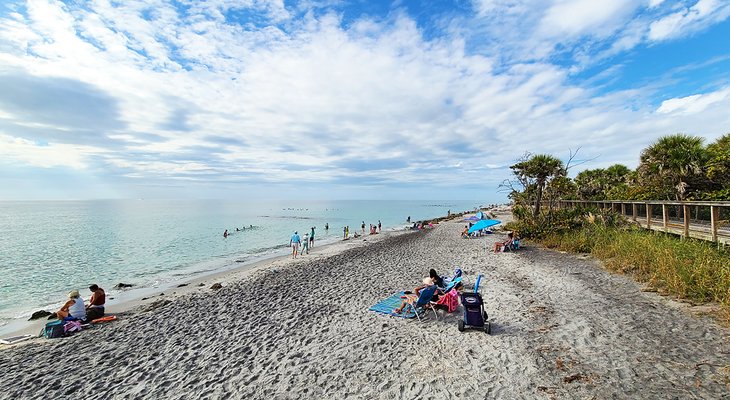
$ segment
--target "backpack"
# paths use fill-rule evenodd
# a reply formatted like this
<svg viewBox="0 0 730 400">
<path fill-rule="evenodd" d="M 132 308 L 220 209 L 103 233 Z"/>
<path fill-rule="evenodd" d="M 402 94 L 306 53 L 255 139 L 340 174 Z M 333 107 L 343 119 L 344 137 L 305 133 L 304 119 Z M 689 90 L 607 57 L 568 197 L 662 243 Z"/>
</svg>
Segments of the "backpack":
<svg viewBox="0 0 730 400">
<path fill-rule="evenodd" d="M 48 339 L 59 338 L 65 336 L 64 321 L 60 320 L 48 322 L 45 326 L 41 331 L 41 336 Z"/>
</svg>

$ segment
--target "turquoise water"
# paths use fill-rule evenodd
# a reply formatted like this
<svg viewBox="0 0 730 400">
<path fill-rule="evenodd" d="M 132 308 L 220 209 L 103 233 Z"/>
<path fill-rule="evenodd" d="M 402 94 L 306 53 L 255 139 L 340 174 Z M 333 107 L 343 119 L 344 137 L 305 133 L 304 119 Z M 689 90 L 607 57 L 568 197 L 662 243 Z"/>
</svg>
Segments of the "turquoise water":
<svg viewBox="0 0 730 400">
<path fill-rule="evenodd" d="M 15 318 L 26 318 L 31 312 L 43 308 L 50 309 L 63 301 L 69 289 L 78 288 L 86 295 L 89 284 L 97 283 L 113 295 L 113 286 L 120 282 L 131 283 L 138 287 L 152 287 L 161 283 L 226 269 L 247 261 L 286 253 L 290 236 L 296 229 L 301 235 L 315 225 L 317 243 L 341 239 L 343 226 L 349 225 L 352 234 L 364 220 L 366 226 L 382 221 L 383 229 L 402 228 L 408 215 L 413 221 L 442 216 L 449 210 L 453 212 L 472 210 L 480 205 L 475 201 L 299 201 L 253 202 L 218 200 L 171 201 L 167 200 L 111 200 L 105 201 L 22 202 L 0 202 L 0 277 L 0 326 Z M 232 233 L 227 239 L 222 236 L 225 229 Z M 330 225 L 329 231 L 324 231 L 325 222 Z M 234 231 L 245 226 L 246 230 Z"/>
</svg>

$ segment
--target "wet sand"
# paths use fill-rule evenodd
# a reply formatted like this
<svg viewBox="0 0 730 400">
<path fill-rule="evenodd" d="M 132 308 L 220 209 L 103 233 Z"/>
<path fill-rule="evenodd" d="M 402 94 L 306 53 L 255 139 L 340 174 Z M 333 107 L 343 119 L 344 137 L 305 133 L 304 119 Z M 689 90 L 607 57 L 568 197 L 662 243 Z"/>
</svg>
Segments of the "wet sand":
<svg viewBox="0 0 730 400">
<path fill-rule="evenodd" d="M 441 398 L 448 396 L 471 398 L 730 398 L 730 332 L 708 318 L 698 317 L 657 294 L 644 292 L 630 277 L 611 274 L 590 258 L 544 250 L 529 245 L 519 252 L 494 254 L 484 250 L 503 234 L 468 240 L 459 238 L 463 223 L 452 221 L 423 232 L 376 236 L 343 243 L 296 260 L 278 259 L 248 271 L 226 276 L 221 290 L 213 291 L 206 286 L 152 305 L 144 304 L 112 323 L 66 338 L 14 346 L 0 351 L 2 398 L 246 398 Z M 371 305 L 399 290 L 412 289 L 431 268 L 450 273 L 457 266 L 463 269 L 469 286 L 479 274 L 485 275 L 480 289 L 493 327 L 491 336 L 479 331 L 458 332 L 456 325 L 461 313 L 430 315 L 422 322 L 391 317 L 367 311 Z"/>
</svg>

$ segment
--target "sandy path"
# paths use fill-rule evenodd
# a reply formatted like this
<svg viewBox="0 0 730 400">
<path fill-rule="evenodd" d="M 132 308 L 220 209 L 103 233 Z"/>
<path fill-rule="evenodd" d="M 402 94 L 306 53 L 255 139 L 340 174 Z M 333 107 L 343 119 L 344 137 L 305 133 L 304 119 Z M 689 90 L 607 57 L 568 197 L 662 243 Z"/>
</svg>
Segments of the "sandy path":
<svg viewBox="0 0 730 400">
<path fill-rule="evenodd" d="M 460 223 L 443 223 L 432 231 L 403 235 L 318 259 L 301 259 L 292 264 L 276 263 L 252 273 L 216 292 L 192 293 L 150 312 L 139 312 L 110 325 L 68 338 L 0 351 L 2 398 L 57 398 L 69 396 L 111 398 L 383 398 L 442 398 L 449 395 L 467 398 L 730 398 L 730 380 L 725 366 L 730 365 L 729 332 L 710 321 L 666 305 L 669 301 L 650 293 L 643 293 L 631 279 L 607 273 L 593 260 L 529 247 L 520 253 L 486 254 L 483 240 L 459 240 Z M 460 334 L 455 327 L 460 313 L 443 316 L 438 322 L 431 317 L 422 323 L 383 316 L 366 311 L 370 305 L 398 290 L 412 288 L 431 267 L 449 272 L 460 265 L 471 282 L 479 272 L 487 277 L 482 290 L 493 325 L 493 336 L 476 331 Z"/>
</svg>

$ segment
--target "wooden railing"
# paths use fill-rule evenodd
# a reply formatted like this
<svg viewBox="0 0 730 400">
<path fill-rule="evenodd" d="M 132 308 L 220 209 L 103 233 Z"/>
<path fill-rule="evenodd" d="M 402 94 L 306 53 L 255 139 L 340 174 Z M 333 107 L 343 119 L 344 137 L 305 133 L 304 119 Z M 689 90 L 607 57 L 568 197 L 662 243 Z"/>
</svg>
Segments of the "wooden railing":
<svg viewBox="0 0 730 400">
<path fill-rule="evenodd" d="M 730 202 L 690 202 L 668 201 L 635 201 L 613 200 L 594 201 L 582 200 L 563 200 L 558 203 L 559 208 L 573 207 L 577 205 L 588 205 L 613 211 L 619 213 L 644 228 L 723 244 L 730 244 Z"/>
</svg>

